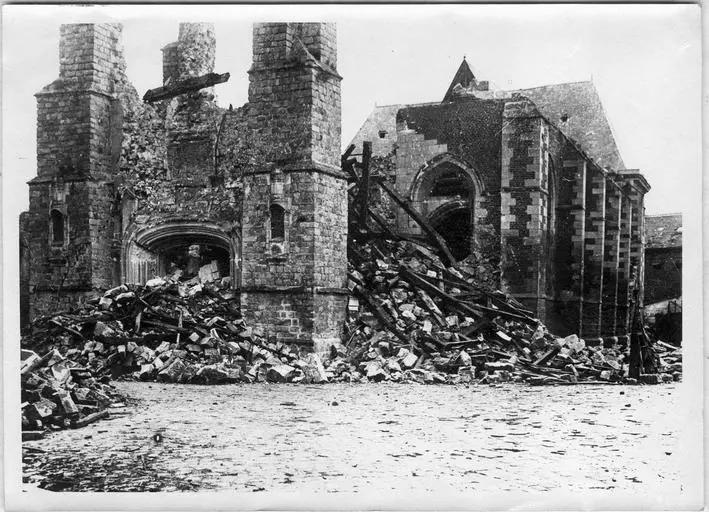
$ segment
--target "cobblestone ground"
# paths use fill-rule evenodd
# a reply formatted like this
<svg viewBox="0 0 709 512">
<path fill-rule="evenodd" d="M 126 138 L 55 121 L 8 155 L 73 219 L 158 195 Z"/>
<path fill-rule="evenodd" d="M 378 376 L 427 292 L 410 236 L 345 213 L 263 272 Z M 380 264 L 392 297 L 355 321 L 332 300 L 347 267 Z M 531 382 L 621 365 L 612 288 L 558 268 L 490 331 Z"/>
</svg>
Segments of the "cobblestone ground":
<svg viewBox="0 0 709 512">
<path fill-rule="evenodd" d="M 81 429 L 53 433 L 41 440 L 22 443 L 25 486 L 70 491 L 151 491 L 204 490 L 337 492 L 362 490 L 431 491 L 512 490 L 537 493 L 564 486 L 573 491 L 604 489 L 650 493 L 679 492 L 681 460 L 677 453 L 676 403 L 679 385 L 655 386 L 591 386 L 531 387 L 516 385 L 459 387 L 385 384 L 340 384 L 319 386 L 254 384 L 211 387 L 146 383 L 117 383 L 119 388 L 133 398 L 126 413 Z"/>
</svg>

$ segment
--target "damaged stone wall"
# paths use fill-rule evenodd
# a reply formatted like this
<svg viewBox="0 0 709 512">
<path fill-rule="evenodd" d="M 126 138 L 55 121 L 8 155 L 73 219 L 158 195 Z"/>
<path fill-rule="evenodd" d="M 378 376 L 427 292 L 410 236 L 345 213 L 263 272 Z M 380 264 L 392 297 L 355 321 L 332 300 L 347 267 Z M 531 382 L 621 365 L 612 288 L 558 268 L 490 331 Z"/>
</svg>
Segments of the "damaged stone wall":
<svg viewBox="0 0 709 512">
<path fill-rule="evenodd" d="M 484 186 L 483 200 L 470 206 L 474 212 L 474 236 L 476 247 L 499 263 L 501 279 L 498 285 L 521 301 L 559 334 L 578 333 L 589 338 L 627 335 L 629 313 L 634 285 L 642 297 L 642 279 L 630 284 L 631 267 L 642 268 L 642 197 L 649 187 L 640 174 L 634 171 L 611 172 L 601 168 L 539 111 L 531 100 L 517 93 L 503 99 L 463 97 L 439 104 L 425 104 L 398 109 L 396 145 L 389 159 L 395 162 L 396 189 L 433 223 L 436 210 L 455 207 L 456 197 L 435 197 L 422 201 L 416 197 L 417 183 L 436 172 L 436 162 L 449 156 L 476 170 Z M 417 235 L 421 230 L 403 211 L 396 209 L 398 230 Z"/>
<path fill-rule="evenodd" d="M 335 30 L 333 25 L 320 23 L 263 23 L 254 25 L 253 65 L 250 71 L 249 102 L 246 107 L 249 138 L 260 140 L 264 151 L 258 158 L 260 165 L 243 173 L 243 235 L 242 310 L 246 321 L 261 328 L 289 321 L 275 336 L 281 340 L 320 344 L 330 342 L 339 343 L 339 332 L 344 319 L 346 290 L 344 290 L 346 271 L 347 208 L 346 182 L 340 168 L 340 78 L 336 72 Z M 295 314 L 294 318 L 280 317 L 278 307 L 284 300 Z M 331 322 L 323 316 L 333 314 Z"/>
<path fill-rule="evenodd" d="M 125 66 L 120 45 L 121 27 L 115 24 L 77 24 L 62 26 L 60 32 L 60 77 L 37 93 L 37 177 L 30 181 L 30 204 L 26 222 L 29 264 L 30 316 L 63 308 L 68 303 L 75 302 L 111 283 L 112 269 L 110 253 L 114 229 L 111 214 L 115 171 L 120 155 L 122 126 L 127 109 L 122 103 L 135 92 L 125 79 Z M 64 230 L 63 236 L 58 236 L 53 231 Z"/>
</svg>

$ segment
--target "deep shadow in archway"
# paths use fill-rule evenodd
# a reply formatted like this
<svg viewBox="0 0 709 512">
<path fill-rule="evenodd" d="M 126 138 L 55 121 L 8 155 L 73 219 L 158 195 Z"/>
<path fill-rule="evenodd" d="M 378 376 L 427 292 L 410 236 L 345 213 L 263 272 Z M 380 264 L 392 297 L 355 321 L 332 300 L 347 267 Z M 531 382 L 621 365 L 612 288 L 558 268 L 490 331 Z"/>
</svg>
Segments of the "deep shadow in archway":
<svg viewBox="0 0 709 512">
<path fill-rule="evenodd" d="M 432 221 L 433 226 L 446 241 L 454 257 L 459 261 L 464 259 L 471 253 L 472 231 L 472 213 L 469 208 L 458 208 L 437 216 Z"/>
</svg>

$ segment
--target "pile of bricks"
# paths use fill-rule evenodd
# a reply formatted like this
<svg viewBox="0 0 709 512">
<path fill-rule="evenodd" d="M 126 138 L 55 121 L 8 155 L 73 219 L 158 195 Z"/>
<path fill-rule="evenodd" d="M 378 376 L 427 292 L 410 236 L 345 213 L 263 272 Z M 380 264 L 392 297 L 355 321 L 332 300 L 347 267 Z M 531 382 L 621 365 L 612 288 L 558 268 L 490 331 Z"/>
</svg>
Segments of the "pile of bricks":
<svg viewBox="0 0 709 512">
<path fill-rule="evenodd" d="M 215 280 L 206 265 L 198 275 L 188 280 L 181 280 L 180 270 L 171 278 L 155 278 L 143 285 L 122 285 L 107 291 L 102 296 L 70 312 L 41 318 L 32 323 L 33 332 L 23 339 L 23 347 L 45 354 L 54 353 L 89 371 L 99 379 L 126 378 L 167 382 L 213 384 L 256 381 L 317 383 L 327 380 L 322 363 L 318 356 L 280 342 L 268 342 L 263 332 L 245 325 L 240 313 L 237 294 L 233 291 L 228 278 Z"/>
<path fill-rule="evenodd" d="M 122 398 L 108 382 L 108 378 L 99 379 L 87 368 L 65 357 L 56 349 L 48 350 L 41 358 L 34 351 L 22 350 L 21 382 L 22 418 L 23 439 L 27 440 L 41 438 L 45 429 L 79 428 L 110 415 L 109 411 L 119 415 L 123 409 Z"/>
<path fill-rule="evenodd" d="M 624 344 L 590 345 L 575 335 L 557 337 L 512 298 L 479 283 L 478 270 L 463 262 L 447 267 L 431 249 L 409 241 L 376 239 L 361 247 L 350 259 L 350 286 L 355 300 L 351 302 L 346 356 L 330 360 L 329 369 L 341 380 L 379 380 L 459 383 L 464 382 L 492 383 L 514 381 L 535 384 L 571 384 L 579 382 L 639 382 L 629 376 L 629 347 Z M 639 381 L 647 384 L 681 379 L 681 363 L 665 364 L 650 352 Z"/>
</svg>

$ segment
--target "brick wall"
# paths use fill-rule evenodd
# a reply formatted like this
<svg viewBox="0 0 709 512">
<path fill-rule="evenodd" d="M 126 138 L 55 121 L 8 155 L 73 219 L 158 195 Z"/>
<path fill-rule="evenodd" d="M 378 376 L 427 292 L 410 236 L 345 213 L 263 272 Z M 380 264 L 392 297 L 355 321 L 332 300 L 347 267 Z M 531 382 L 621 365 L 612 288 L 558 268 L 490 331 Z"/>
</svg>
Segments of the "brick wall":
<svg viewBox="0 0 709 512">
<path fill-rule="evenodd" d="M 340 294 L 345 284 L 346 269 L 347 207 L 346 181 L 340 170 L 340 78 L 335 72 L 335 26 L 318 23 L 263 23 L 254 25 L 254 60 L 250 72 L 249 102 L 245 108 L 249 140 L 254 141 L 254 159 L 258 162 L 243 173 L 242 259 L 242 305 L 246 321 L 264 327 L 275 326 L 279 339 L 310 342 L 335 341 L 333 327 L 344 321 L 345 305 Z M 283 209 L 284 234 L 282 238 L 272 235 L 273 209 Z"/>
</svg>

